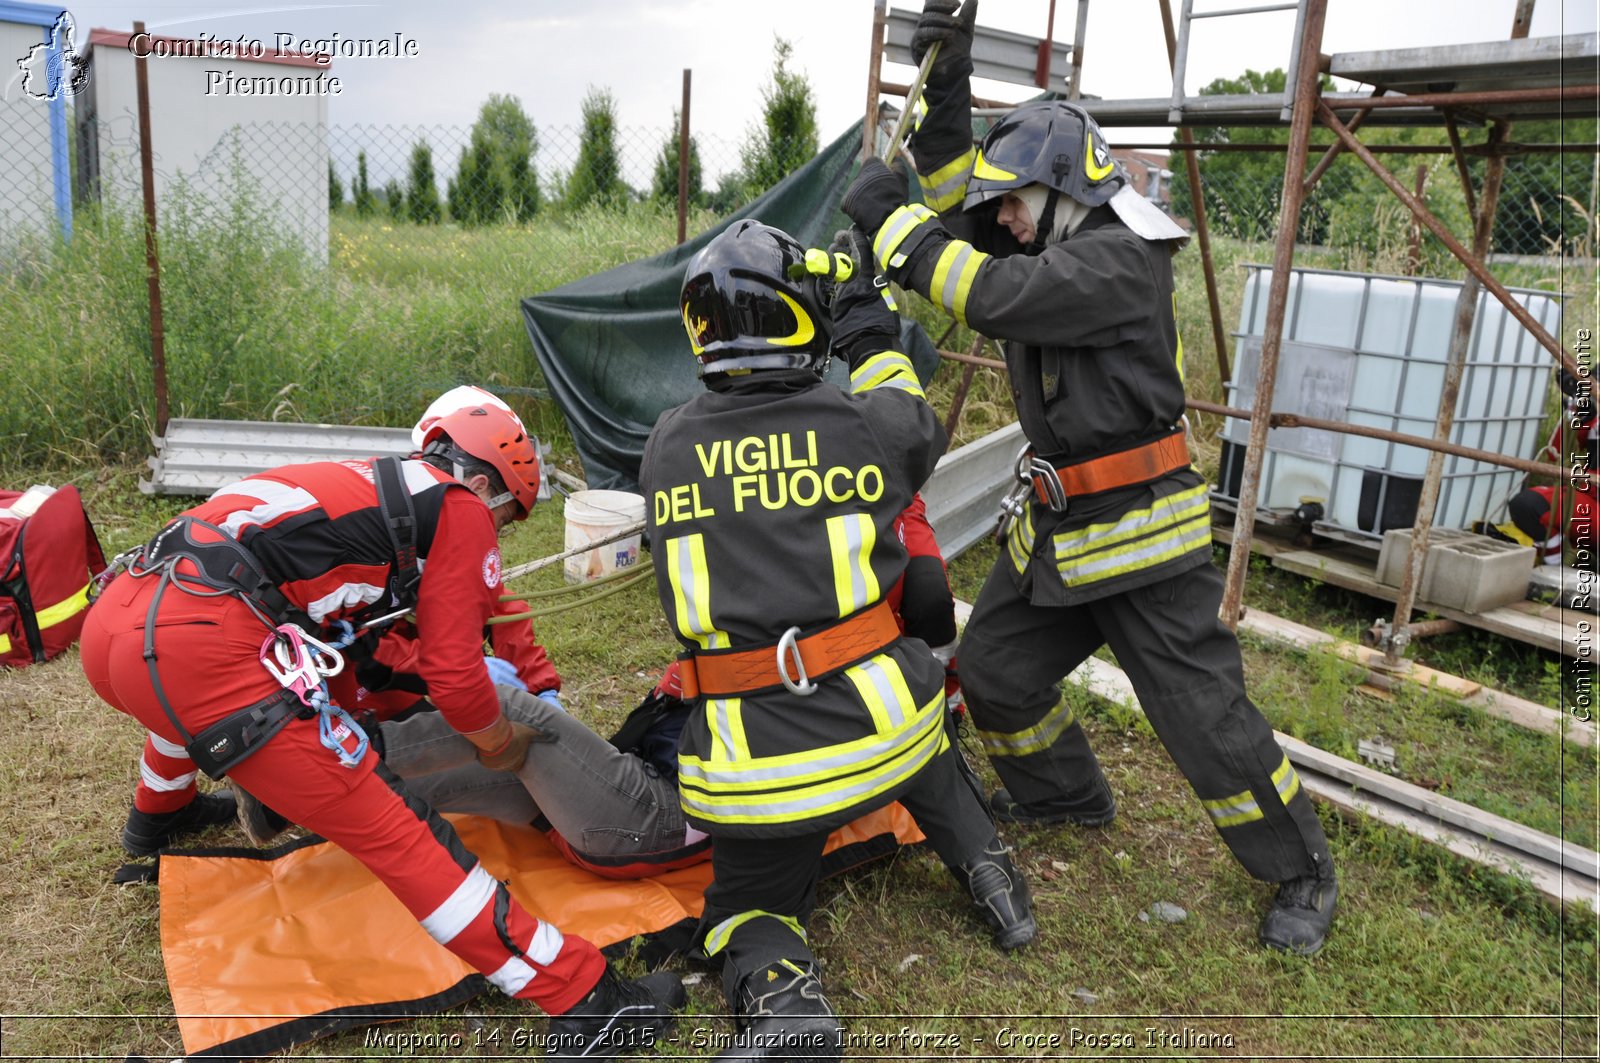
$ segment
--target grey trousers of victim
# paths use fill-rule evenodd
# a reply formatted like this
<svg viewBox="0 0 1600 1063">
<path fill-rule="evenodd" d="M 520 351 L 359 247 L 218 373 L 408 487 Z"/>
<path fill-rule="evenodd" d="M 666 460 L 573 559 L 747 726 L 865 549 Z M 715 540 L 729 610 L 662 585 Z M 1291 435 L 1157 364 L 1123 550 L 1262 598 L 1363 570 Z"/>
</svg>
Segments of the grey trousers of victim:
<svg viewBox="0 0 1600 1063">
<path fill-rule="evenodd" d="M 386 765 L 415 793 L 441 812 L 470 813 L 525 827 L 541 815 L 582 855 L 608 859 L 657 856 L 685 848 L 685 824 L 674 779 L 664 779 L 639 757 L 621 752 L 579 720 L 545 700 L 507 686 L 496 687 L 506 717 L 533 727 L 552 738 L 531 743 L 524 766 L 516 773 L 496 772 L 478 764 L 475 747 L 436 712 L 423 712 L 401 721 L 382 724 Z"/>
<path fill-rule="evenodd" d="M 979 594 L 958 651 L 963 690 L 984 747 L 1010 796 L 1028 806 L 1085 792 L 1099 776 L 1099 766 L 1085 734 L 1062 695 L 1060 681 L 1100 647 L 1109 644 L 1162 744 L 1201 800 L 1223 840 L 1244 868 L 1257 879 L 1276 882 L 1332 869 L 1325 835 L 1309 799 L 1266 720 L 1246 695 L 1238 639 L 1218 618 L 1223 586 L 1222 574 L 1209 562 L 1148 585 L 1075 606 L 1037 607 L 1017 592 L 1002 555 Z"/>
</svg>

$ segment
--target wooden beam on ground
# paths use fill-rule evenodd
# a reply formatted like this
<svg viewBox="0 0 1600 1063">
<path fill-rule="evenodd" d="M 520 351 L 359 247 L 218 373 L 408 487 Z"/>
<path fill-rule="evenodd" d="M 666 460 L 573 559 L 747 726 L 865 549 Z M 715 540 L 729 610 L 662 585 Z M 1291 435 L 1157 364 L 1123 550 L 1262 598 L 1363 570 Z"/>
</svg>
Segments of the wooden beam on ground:
<svg viewBox="0 0 1600 1063">
<path fill-rule="evenodd" d="M 1382 674 L 1427 688 L 1439 689 L 1464 705 L 1476 708 L 1488 715 L 1534 731 L 1560 735 L 1568 741 L 1591 748 L 1598 744 L 1594 723 L 1579 720 L 1567 713 L 1462 678 L 1413 663 L 1407 672 L 1386 671 Z M 1356 644 L 1311 627 L 1251 609 L 1241 622 L 1240 628 L 1274 643 L 1329 652 L 1372 669 L 1380 669 L 1384 656 L 1381 651 Z"/>
<path fill-rule="evenodd" d="M 1350 815 L 1365 815 L 1434 843 L 1466 859 L 1525 880 L 1557 904 L 1580 902 L 1600 911 L 1600 853 L 1544 833 L 1327 752 L 1281 732 L 1273 732 L 1310 793 Z M 1142 712 L 1131 681 L 1120 668 L 1092 656 L 1070 675 L 1068 680 L 1098 697 Z M 957 626 L 964 627 L 971 613 L 971 604 L 956 600 Z"/>
</svg>

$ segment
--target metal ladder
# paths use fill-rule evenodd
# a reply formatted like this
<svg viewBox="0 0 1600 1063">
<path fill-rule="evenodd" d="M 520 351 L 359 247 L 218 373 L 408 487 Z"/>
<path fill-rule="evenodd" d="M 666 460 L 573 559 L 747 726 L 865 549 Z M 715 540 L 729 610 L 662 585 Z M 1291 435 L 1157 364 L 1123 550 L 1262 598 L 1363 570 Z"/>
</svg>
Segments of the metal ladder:
<svg viewBox="0 0 1600 1063">
<path fill-rule="evenodd" d="M 1299 48 L 1298 43 L 1303 29 L 1306 0 L 1302 0 L 1215 11 L 1193 12 L 1194 0 L 1183 0 L 1179 21 L 1173 67 L 1173 85 L 1168 121 L 1175 125 L 1182 122 L 1186 97 L 1184 83 L 1191 22 L 1196 19 L 1295 10 L 1296 18 L 1290 46 L 1290 56 L 1284 91 L 1281 95 L 1281 120 L 1290 121 L 1297 75 Z"/>
</svg>

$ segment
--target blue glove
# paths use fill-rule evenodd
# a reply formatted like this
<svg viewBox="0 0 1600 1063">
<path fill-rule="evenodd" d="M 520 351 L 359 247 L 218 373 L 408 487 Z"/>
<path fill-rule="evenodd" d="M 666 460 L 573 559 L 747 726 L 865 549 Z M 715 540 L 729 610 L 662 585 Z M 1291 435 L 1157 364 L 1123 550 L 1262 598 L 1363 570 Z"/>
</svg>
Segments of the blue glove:
<svg viewBox="0 0 1600 1063">
<path fill-rule="evenodd" d="M 523 691 L 528 689 L 526 683 L 520 678 L 514 665 L 507 660 L 491 656 L 485 656 L 484 660 L 490 680 L 497 685 L 507 685 Z"/>
<path fill-rule="evenodd" d="M 559 698 L 558 691 L 554 689 L 547 689 L 535 695 L 539 698 L 547 701 L 560 711 L 564 713 L 567 711 Z"/>
</svg>

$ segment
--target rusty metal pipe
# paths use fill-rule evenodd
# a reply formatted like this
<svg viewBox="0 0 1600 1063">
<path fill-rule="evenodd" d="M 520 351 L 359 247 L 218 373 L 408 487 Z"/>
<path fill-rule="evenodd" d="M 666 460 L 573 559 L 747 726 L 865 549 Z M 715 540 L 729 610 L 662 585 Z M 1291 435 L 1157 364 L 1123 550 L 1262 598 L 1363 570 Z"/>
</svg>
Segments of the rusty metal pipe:
<svg viewBox="0 0 1600 1063">
<path fill-rule="evenodd" d="M 1232 631 L 1240 620 L 1243 589 L 1251 552 L 1250 546 L 1280 349 L 1282 344 L 1291 267 L 1302 199 L 1301 194 L 1313 115 L 1320 102 L 1318 60 L 1328 0 L 1307 0 L 1297 70 L 1297 78 L 1278 232 L 1275 247 L 1267 311 L 1251 426 L 1240 487 L 1220 619 Z"/>
<path fill-rule="evenodd" d="M 1346 143 L 1348 149 L 1368 167 L 1440 240 L 1484 287 L 1494 294 L 1512 315 L 1572 374 L 1581 375 L 1575 360 L 1489 272 L 1482 262 L 1460 243 L 1437 218 L 1406 189 L 1402 183 L 1353 137 L 1332 111 L 1319 104 L 1319 113 L 1324 123 Z"/>
<path fill-rule="evenodd" d="M 1377 439 L 1463 457 L 1533 474 L 1558 478 L 1565 472 L 1562 467 L 1434 439 L 1383 429 L 1305 416 L 1300 414 L 1275 412 L 1269 415 L 1269 428 L 1311 428 Z M 1187 406 L 1200 412 L 1250 420 L 1253 415 L 1251 411 L 1190 398 L 1186 400 Z"/>
<path fill-rule="evenodd" d="M 1336 111 L 1364 110 L 1403 107 L 1428 107 L 1445 108 L 1502 103 L 1547 102 L 1579 101 L 1600 98 L 1600 84 L 1590 84 L 1537 88 L 1451 93 L 1425 93 L 1371 97 L 1363 99 L 1339 99 L 1333 106 Z"/>
<path fill-rule="evenodd" d="M 157 234 L 157 215 L 153 168 L 153 157 L 147 65 L 146 55 L 136 53 L 135 63 L 137 108 L 140 139 L 140 166 L 142 185 L 152 368 L 157 435 L 164 435 L 169 419 L 169 396 L 165 357 L 164 326 Z M 143 21 L 136 21 L 132 29 L 136 39 L 146 32 Z"/>
</svg>

